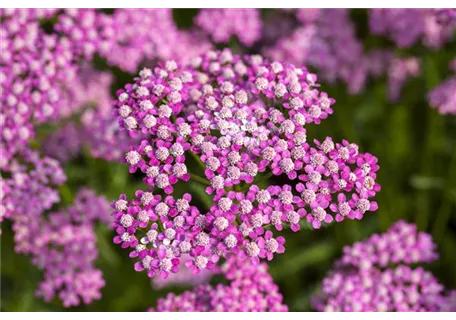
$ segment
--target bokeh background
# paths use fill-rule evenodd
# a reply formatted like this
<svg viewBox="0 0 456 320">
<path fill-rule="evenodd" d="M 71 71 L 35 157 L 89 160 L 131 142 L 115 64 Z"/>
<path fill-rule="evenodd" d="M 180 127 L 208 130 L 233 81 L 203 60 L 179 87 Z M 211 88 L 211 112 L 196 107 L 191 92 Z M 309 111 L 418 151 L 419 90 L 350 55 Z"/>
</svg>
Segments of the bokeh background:
<svg viewBox="0 0 456 320">
<path fill-rule="evenodd" d="M 330 136 L 337 141 L 345 138 L 360 145 L 360 150 L 369 152 L 377 156 L 381 167 L 377 178 L 383 190 L 375 197 L 379 204 L 379 210 L 366 216 L 362 221 L 346 221 L 317 230 L 303 230 L 297 233 L 288 232 L 286 254 L 277 256 L 271 263 L 270 271 L 278 284 L 287 304 L 292 311 L 310 311 L 310 298 L 318 289 L 320 282 L 340 255 L 344 246 L 363 239 L 374 233 L 385 231 L 391 224 L 400 219 L 417 224 L 419 229 L 431 233 L 438 246 L 441 259 L 428 266 L 446 287 L 456 289 L 456 117 L 442 115 L 430 107 L 426 99 L 426 93 L 448 76 L 448 62 L 456 52 L 455 41 L 436 51 L 418 45 L 406 50 L 396 50 L 422 58 L 421 75 L 408 81 L 399 100 L 393 104 L 387 100 L 387 86 L 385 77 L 369 82 L 364 91 L 357 95 L 348 94 L 345 84 L 330 85 L 322 81 L 325 91 L 336 98 L 335 113 L 320 126 L 308 126 L 308 138 L 322 138 Z M 143 311 L 155 304 L 156 299 L 170 291 L 181 292 L 186 287 L 170 287 L 159 291 L 153 287 L 145 274 L 135 272 L 127 253 L 112 244 L 112 232 L 100 225 L 97 230 L 99 253 L 97 267 L 102 269 L 106 282 L 102 299 L 89 305 L 70 309 L 76 311 Z M 14 253 L 11 226 L 7 221 L 2 227 L 1 246 L 1 311 L 66 311 L 57 300 L 48 305 L 34 295 L 37 284 L 41 278 L 41 272 L 31 264 L 28 257 Z M 104 195 L 110 200 L 116 199 L 121 192 L 130 195 L 143 186 L 140 178 L 130 175 L 126 165 L 91 158 L 88 152 L 83 152 L 79 157 L 65 164 L 64 170 L 68 176 L 68 183 L 61 188 L 62 205 L 71 204 L 72 198 L 79 188 L 85 185 Z M 367 50 L 381 42 L 384 47 L 396 47 L 387 40 L 368 35 L 367 10 L 352 10 L 351 14 L 357 29 L 357 34 L 363 41 Z M 182 28 L 190 27 L 197 10 L 193 9 L 174 10 L 175 22 Z M 131 80 L 132 75 L 113 68 L 116 79 L 112 92 Z M 37 139 L 31 142 L 39 147 L 41 139 L 56 128 L 48 125 L 40 128 Z M 189 184 L 185 186 L 203 202 L 208 200 L 200 190 Z M 95 65 L 102 70 L 108 67 L 101 60 Z M 240 45 L 233 39 L 229 46 L 236 50 Z M 264 16 L 271 10 L 262 10 Z M 255 46 L 248 51 L 255 52 Z"/>
</svg>

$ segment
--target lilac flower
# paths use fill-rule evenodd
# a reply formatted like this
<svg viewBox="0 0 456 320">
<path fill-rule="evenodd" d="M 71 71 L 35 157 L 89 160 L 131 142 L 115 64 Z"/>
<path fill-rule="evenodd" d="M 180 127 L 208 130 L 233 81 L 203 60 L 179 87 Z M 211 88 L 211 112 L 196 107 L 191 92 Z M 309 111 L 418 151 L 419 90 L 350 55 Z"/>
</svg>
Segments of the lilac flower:
<svg viewBox="0 0 456 320">
<path fill-rule="evenodd" d="M 397 101 L 399 98 L 404 84 L 408 78 L 416 77 L 420 75 L 421 70 L 420 65 L 420 61 L 418 58 L 410 57 L 412 58 L 400 59 L 397 58 L 392 60 L 388 72 L 388 79 L 389 99 L 392 101 Z"/>
<path fill-rule="evenodd" d="M 95 9 L 64 9 L 62 13 L 58 15 L 57 22 L 54 27 L 55 31 L 63 35 L 71 45 L 72 49 L 76 55 L 80 55 L 89 61 L 97 53 L 103 56 L 111 52 L 114 42 L 114 36 L 116 32 L 116 27 L 115 22 L 112 16 Z"/>
<path fill-rule="evenodd" d="M 128 149 L 133 140 L 125 131 L 120 130 L 119 126 L 115 118 L 111 113 L 107 113 L 100 110 L 88 109 L 81 115 L 81 126 L 79 129 L 79 134 L 83 144 L 87 146 L 90 153 L 93 157 L 104 159 L 110 161 L 119 161 L 123 158 L 125 153 Z"/>
<path fill-rule="evenodd" d="M 227 285 L 220 284 L 216 286 L 204 285 L 200 285 L 179 295 L 171 293 L 164 298 L 159 299 L 156 308 L 149 309 L 149 311 L 169 312 L 173 311 L 184 312 L 247 312 L 251 311 L 266 312 L 264 311 L 280 312 L 287 311 L 287 306 L 283 304 L 282 297 L 267 270 L 267 266 L 264 262 L 258 265 L 252 264 L 244 258 L 235 256 L 229 258 L 221 268 L 221 272 L 230 283 Z"/>
<path fill-rule="evenodd" d="M 51 213 L 47 217 L 42 216 L 19 215 L 13 219 L 13 229 L 15 233 L 16 251 L 32 256 L 32 262 L 44 272 L 44 278 L 37 291 L 37 295 L 41 297 L 46 301 L 51 301 L 55 296 L 59 297 L 65 307 L 75 306 L 82 303 L 88 304 L 101 298 L 101 289 L 104 285 L 101 271 L 94 267 L 94 262 L 98 254 L 94 229 L 95 220 L 105 223 L 111 222 L 108 210 L 109 206 L 105 198 L 99 197 L 91 190 L 82 189 L 75 198 L 74 204 L 65 210 Z"/>
<path fill-rule="evenodd" d="M 453 9 L 448 8 L 446 9 L 437 9 L 437 10 L 436 14 L 438 23 L 445 25 L 452 24 L 456 23 L 456 9 L 452 8 Z"/>
<path fill-rule="evenodd" d="M 371 9 L 369 12 L 369 23 L 371 32 L 377 35 L 384 35 L 390 37 L 399 47 L 409 47 L 421 40 L 424 45 L 433 48 L 439 48 L 452 38 L 456 25 L 455 23 L 441 24 L 442 12 L 437 9 Z"/>
<path fill-rule="evenodd" d="M 76 157 L 80 152 L 82 147 L 82 143 L 80 135 L 78 128 L 75 124 L 70 122 L 66 124 L 61 127 L 56 131 L 48 135 L 43 142 L 43 151 L 46 155 L 58 160 L 62 163 L 66 162 Z"/>
<path fill-rule="evenodd" d="M 437 259 L 436 246 L 428 233 L 418 232 L 416 226 L 400 221 L 394 224 L 385 234 L 375 234 L 366 240 L 344 248 L 344 255 L 335 263 L 335 267 L 323 281 L 320 294 L 314 297 L 312 303 L 314 308 L 319 311 L 440 311 L 448 309 L 454 302 L 451 297 L 446 295 L 443 287 L 438 281 L 433 274 L 420 267 L 413 267 L 412 264 L 430 262 Z"/>
<path fill-rule="evenodd" d="M 218 43 L 228 43 L 231 37 L 234 36 L 238 38 L 241 43 L 249 47 L 259 40 L 261 33 L 262 23 L 259 11 L 258 9 L 201 9 L 195 20 L 195 24 L 211 36 L 214 41 Z"/>
<path fill-rule="evenodd" d="M 134 200 L 128 200 L 123 195 L 113 205 L 117 235 L 114 240 L 123 247 L 131 250 L 131 257 L 141 259 L 134 264 L 137 271 L 145 270 L 151 278 L 158 274 L 164 277 L 177 272 L 182 260 L 195 273 L 214 268 L 220 257 L 233 253 L 243 253 L 256 262 L 261 258 L 272 259 L 273 255 L 283 253 L 285 239 L 265 230 L 272 225 L 279 231 L 286 227 L 298 232 L 302 223 L 309 223 L 315 228 L 335 220 L 329 209 L 340 203 L 335 199 L 347 195 L 350 211 L 336 217 L 339 222 L 345 216 L 351 219 L 361 219 L 366 212 L 377 210 L 377 202 L 370 200 L 381 188 L 375 181 L 379 167 L 374 155 L 359 153 L 359 147 L 346 141 L 335 143 L 329 137 L 321 142 L 307 143 L 305 124 L 318 124 L 332 113 L 333 98 L 318 90 L 317 77 L 306 70 L 286 63 L 270 62 L 259 56 L 238 56 L 226 50 L 220 52 L 211 51 L 194 61 L 192 66 L 180 67 L 173 61 L 162 62 L 153 70 L 143 69 L 133 83 L 118 91 L 117 114 L 120 126 L 134 138 L 139 134 L 146 136 L 140 143 L 132 144 L 124 157 L 132 172 L 142 172 L 144 182 L 151 188 L 146 192 L 155 200 L 148 202 L 142 201 L 143 191 L 138 191 Z M 181 198 L 174 198 L 174 185 L 180 181 L 202 183 L 215 202 L 204 212 L 192 204 L 190 193 Z M 290 180 L 297 180 L 296 184 L 272 185 L 261 189 L 256 182 L 261 176 L 285 176 Z M 194 175 L 187 166 L 190 155 L 200 166 L 203 177 Z"/>
<path fill-rule="evenodd" d="M 439 113 L 444 114 L 456 114 L 456 59 L 455 59 L 450 63 L 450 67 L 453 71 L 454 75 L 444 81 L 438 86 L 428 93 L 428 100 L 431 106 L 437 109 Z"/>
<path fill-rule="evenodd" d="M 2 177 L 0 187 L 0 222 L 5 218 L 13 219 L 18 216 L 22 216 L 39 217 L 44 211 L 49 209 L 56 203 L 60 201 L 59 194 L 55 188 L 65 182 L 66 178 L 65 174 L 56 160 L 46 157 L 41 159 L 36 151 L 25 150 L 20 153 L 21 157 L 10 162 L 7 167 L 2 168 L 2 174 L 6 172 L 9 177 Z"/>
<path fill-rule="evenodd" d="M 193 286 L 202 285 L 208 283 L 210 279 L 214 274 L 214 272 L 209 270 L 204 270 L 196 275 L 191 272 L 188 268 L 185 268 L 185 261 L 182 260 L 177 273 L 172 273 L 169 277 L 165 279 L 158 277 L 151 279 L 152 285 L 155 289 L 160 289 L 173 286 L 186 286 L 190 285 Z"/>
<path fill-rule="evenodd" d="M 315 67 L 321 72 L 323 79 L 331 83 L 341 79 L 346 83 L 351 93 L 359 93 L 364 86 L 366 80 L 368 65 L 365 61 L 362 44 L 356 37 L 354 26 L 350 20 L 349 13 L 347 9 L 298 9 L 296 14 L 302 24 L 291 33 L 279 40 L 273 48 L 266 48 L 265 55 L 274 59 L 286 61 L 299 65 L 303 64 Z"/>
<path fill-rule="evenodd" d="M 180 62 L 188 62 L 191 58 L 207 51 L 211 45 L 198 35 L 188 31 L 183 31 L 178 29 L 173 20 L 172 13 L 172 9 L 116 9 L 112 16 L 112 23 L 114 27 L 112 48 L 103 55 L 107 59 L 110 64 L 117 66 L 126 71 L 132 72 L 136 72 L 140 64 L 146 61 L 152 61 L 155 59 L 175 59 Z"/>
</svg>

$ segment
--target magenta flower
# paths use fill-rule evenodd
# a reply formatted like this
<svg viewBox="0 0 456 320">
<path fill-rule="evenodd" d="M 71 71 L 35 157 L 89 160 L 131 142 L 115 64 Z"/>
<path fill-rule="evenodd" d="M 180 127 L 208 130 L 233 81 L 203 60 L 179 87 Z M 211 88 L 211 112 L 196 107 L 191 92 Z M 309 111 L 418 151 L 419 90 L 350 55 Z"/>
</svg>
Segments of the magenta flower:
<svg viewBox="0 0 456 320">
<path fill-rule="evenodd" d="M 257 238 L 257 242 L 259 249 L 260 247 L 260 252 L 259 256 L 262 258 L 267 258 L 268 261 L 272 260 L 273 256 L 274 253 L 278 253 L 280 254 L 284 252 L 285 250 L 284 245 L 285 241 L 286 240 L 282 237 L 273 238 L 273 233 L 270 231 L 266 231 L 265 234 L 264 238 L 262 237 Z"/>
<path fill-rule="evenodd" d="M 373 235 L 366 240 L 344 248 L 344 253 L 341 259 L 336 262 L 334 268 L 322 282 L 321 292 L 314 297 L 312 303 L 314 308 L 319 311 L 443 311 L 449 309 L 454 300 L 451 295 L 447 293 L 434 275 L 420 267 L 410 266 L 416 263 L 427 263 L 437 259 L 436 247 L 430 235 L 423 232 L 418 232 L 416 226 L 399 220 L 386 233 Z"/>
<path fill-rule="evenodd" d="M 205 32 L 209 34 L 215 42 L 219 43 L 221 42 L 228 43 L 231 37 L 234 36 L 238 38 L 241 43 L 247 46 L 251 46 L 260 39 L 262 24 L 259 9 L 201 9 L 199 13 L 195 18 L 195 24 Z"/>
<path fill-rule="evenodd" d="M 272 278 L 267 271 L 267 266 L 265 263 L 257 264 L 252 264 L 251 261 L 244 256 L 230 256 L 224 264 L 218 269 L 216 273 L 220 273 L 230 282 L 227 285 L 221 284 L 215 286 L 205 285 L 200 285 L 179 295 L 170 292 L 166 297 L 159 299 L 156 307 L 148 310 L 150 311 L 167 312 L 175 311 L 180 312 L 250 312 L 254 311 L 261 312 L 269 311 L 274 312 L 280 312 L 287 311 L 287 306 L 283 304 L 283 298 Z"/>
<path fill-rule="evenodd" d="M 269 228 L 274 226 L 277 231 L 287 228 L 297 232 L 303 223 L 310 223 L 315 229 L 334 220 L 342 221 L 340 212 L 330 209 L 339 206 L 341 194 L 347 197 L 351 212 L 343 214 L 360 219 L 368 211 L 377 210 L 376 202 L 370 200 L 381 188 L 375 181 L 379 167 L 373 155 L 360 153 L 357 145 L 344 141 L 335 144 L 330 137 L 321 142 L 308 143 L 305 126 L 312 123 L 318 124 L 330 114 L 335 100 L 319 90 L 316 75 L 287 63 L 270 62 L 257 55 L 238 56 L 226 49 L 222 51 L 210 51 L 193 61 L 191 66 L 180 67 L 174 60 L 160 63 L 153 69 L 143 69 L 133 84 L 127 84 L 123 90 L 119 90 L 116 113 L 121 127 L 133 137 L 140 134 L 145 137 L 139 142 L 133 141 L 125 157 L 131 172 L 140 172 L 144 174 L 143 182 L 151 188 L 148 192 L 137 191 L 135 199 L 128 201 L 123 195 L 113 204 L 117 235 L 113 241 L 132 251 L 130 257 L 140 259 L 135 266 L 136 270 L 147 270 L 149 276 L 161 275 L 166 277 L 176 271 L 182 260 L 195 273 L 214 268 L 220 258 L 230 254 L 243 254 L 253 260 L 269 259 L 284 252 L 285 238 L 275 236 Z M 187 182 L 203 184 L 206 192 L 213 197 L 213 203 L 205 210 L 192 205 L 190 194 L 185 194 L 183 198 L 174 197 L 174 184 Z M 298 182 L 294 185 L 272 185 L 262 188 L 258 182 L 273 175 Z M 137 235 L 144 232 L 150 235 L 150 239 Z M 143 201 L 144 194 L 149 194 L 150 201 Z"/>
</svg>

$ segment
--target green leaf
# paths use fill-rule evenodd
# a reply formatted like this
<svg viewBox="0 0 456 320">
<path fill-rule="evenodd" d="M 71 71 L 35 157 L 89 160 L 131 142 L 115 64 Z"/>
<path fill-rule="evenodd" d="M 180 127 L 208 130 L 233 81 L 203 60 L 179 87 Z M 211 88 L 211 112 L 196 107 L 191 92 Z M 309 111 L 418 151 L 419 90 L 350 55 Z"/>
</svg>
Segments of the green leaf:
<svg viewBox="0 0 456 320">
<path fill-rule="evenodd" d="M 287 259 L 284 259 L 282 264 L 278 266 L 276 265 L 272 266 L 270 270 L 271 273 L 275 279 L 280 279 L 286 277 L 290 277 L 294 274 L 307 267 L 313 265 L 315 265 L 326 260 L 334 254 L 334 248 L 328 240 L 328 242 L 324 242 L 316 243 L 309 247 L 297 252 L 288 255 Z"/>
<path fill-rule="evenodd" d="M 104 225 L 97 226 L 97 246 L 100 253 L 100 258 L 105 261 L 111 266 L 117 266 L 120 262 L 120 258 L 114 249 L 112 241 L 112 232 L 108 228 L 108 227 Z"/>
<path fill-rule="evenodd" d="M 444 186 L 444 181 L 442 178 L 438 177 L 432 177 L 415 175 L 410 178 L 410 184 L 413 188 L 421 190 L 438 189 L 442 189 Z"/>
</svg>

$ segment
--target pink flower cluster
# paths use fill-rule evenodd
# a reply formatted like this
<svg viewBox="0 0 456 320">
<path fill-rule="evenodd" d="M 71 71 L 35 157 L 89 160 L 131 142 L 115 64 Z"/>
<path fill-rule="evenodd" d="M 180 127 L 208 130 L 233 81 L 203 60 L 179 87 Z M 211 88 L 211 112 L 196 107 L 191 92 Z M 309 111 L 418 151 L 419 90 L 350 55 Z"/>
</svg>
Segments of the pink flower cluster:
<svg viewBox="0 0 456 320">
<path fill-rule="evenodd" d="M 137 270 L 145 270 L 152 277 L 159 273 L 163 277 L 177 272 L 181 258 L 190 255 L 186 265 L 196 273 L 214 267 L 220 256 L 242 252 L 254 260 L 261 258 L 272 259 L 273 255 L 283 253 L 285 238 L 275 236 L 270 227 L 279 231 L 288 226 L 296 232 L 302 223 L 310 223 L 315 229 L 334 220 L 361 219 L 366 212 L 377 210 L 377 202 L 369 200 L 381 189 L 375 181 L 379 167 L 373 155 L 360 153 L 357 145 L 346 142 L 334 143 L 330 137 L 321 142 L 314 140 L 314 147 L 307 142 L 305 125 L 320 122 L 333 112 L 331 106 L 335 101 L 319 90 L 315 75 L 286 63 L 270 62 L 257 55 L 235 56 L 228 50 L 210 52 L 194 60 L 192 66 L 181 68 L 173 61 L 160 64 L 153 70 L 143 69 L 134 82 L 118 92 L 117 111 L 120 125 L 134 136 L 139 132 L 150 137 L 137 145 L 132 145 L 126 156 L 131 172 L 140 171 L 144 176 L 143 181 L 152 188 L 146 192 L 138 191 L 134 200 L 128 201 L 123 194 L 114 204 L 117 234 L 115 242 L 132 250 L 131 257 L 141 259 L 134 265 Z M 191 194 L 174 197 L 174 183 L 189 181 L 205 184 L 207 193 L 213 196 L 214 203 L 206 213 L 191 205 Z M 288 179 L 290 183 L 259 188 L 258 181 L 272 176 Z M 188 171 L 189 160 L 200 164 L 204 178 Z"/>
<path fill-rule="evenodd" d="M 57 160 L 61 163 L 64 163 L 76 157 L 80 154 L 82 146 L 82 142 L 80 136 L 79 129 L 77 125 L 71 122 L 65 124 L 60 127 L 54 132 L 46 136 L 43 141 L 42 150 L 45 155 L 53 158 Z"/>
<path fill-rule="evenodd" d="M 451 298 L 446 295 L 443 287 L 432 273 L 414 265 L 418 263 L 428 263 L 438 258 L 436 247 L 429 234 L 418 231 L 415 225 L 409 224 L 403 221 L 396 222 L 385 234 L 376 234 L 364 241 L 356 243 L 350 247 L 345 247 L 343 256 L 335 264 L 335 268 L 323 281 L 320 294 L 314 297 L 313 302 L 314 308 L 319 311 L 438 311 L 450 308 L 452 303 Z"/>
<path fill-rule="evenodd" d="M 110 87 L 112 83 L 112 77 L 110 73 L 106 72 L 96 71 L 90 66 L 85 66 L 80 69 L 76 78 L 71 87 L 60 100 L 61 105 L 57 111 L 58 115 L 58 119 L 53 124 L 61 125 L 56 131 L 46 136 L 43 142 L 43 150 L 45 154 L 54 158 L 62 162 L 66 162 L 80 153 L 83 144 L 89 144 L 89 148 L 92 153 L 100 153 L 100 149 L 105 145 L 90 147 L 90 142 L 100 135 L 106 135 L 108 130 L 93 130 L 92 128 L 103 120 L 100 119 L 111 118 L 111 123 L 116 124 L 112 116 L 112 103 L 110 93 Z M 90 122 L 80 125 L 73 122 L 67 119 L 83 113 L 96 113 L 98 117 L 93 117 Z"/>
<path fill-rule="evenodd" d="M 198 274 L 193 274 L 189 268 L 185 268 L 185 260 L 181 260 L 178 273 L 171 273 L 168 278 L 155 277 L 151 279 L 152 287 L 158 289 L 167 288 L 173 286 L 193 286 L 205 284 L 209 282 L 209 281 L 215 274 L 213 270 L 204 270 Z"/>
<path fill-rule="evenodd" d="M 433 48 L 440 48 L 453 37 L 454 32 L 456 29 L 456 23 L 442 23 L 442 19 L 448 18 L 448 20 L 454 19 L 454 9 L 445 9 L 441 11 L 437 9 L 371 9 L 369 12 L 369 21 L 370 31 L 374 34 L 387 36 L 392 40 L 400 47 L 409 47 L 420 41 L 426 46 Z"/>
<path fill-rule="evenodd" d="M 437 14 L 436 12 L 437 17 L 437 21 L 441 24 L 445 25 L 452 24 L 456 23 L 456 8 L 447 8 L 445 9 L 437 9 Z"/>
<path fill-rule="evenodd" d="M 205 32 L 209 34 L 216 43 L 228 43 L 231 37 L 234 36 L 238 38 L 241 43 L 249 47 L 261 38 L 262 21 L 260 15 L 259 9 L 201 9 L 194 22 L 199 27 Z"/>
<path fill-rule="evenodd" d="M 80 58 L 90 59 L 99 48 L 93 45 L 101 38 L 89 28 L 95 28 L 91 24 L 100 22 L 91 10 L 81 11 L 79 30 L 70 31 L 67 19 L 76 15 L 74 11 L 30 9 L 1 9 L 0 14 L 2 21 L 0 33 L 1 54 L 0 63 L 1 107 L 0 124 L 2 128 L 0 135 L 1 170 L 0 219 L 9 218 L 13 224 L 16 252 L 30 255 L 33 263 L 44 272 L 44 279 L 36 293 L 48 302 L 57 295 L 66 307 L 90 302 L 100 298 L 100 290 L 104 285 L 101 272 L 93 266 L 97 253 L 93 223 L 97 218 L 108 224 L 108 205 L 105 199 L 96 197 L 93 192 L 85 190 L 81 191 L 70 208 L 45 215 L 45 212 L 60 201 L 58 187 L 66 181 L 66 177 L 58 161 L 48 157 L 40 157 L 39 153 L 31 150 L 29 144 L 35 133 L 36 126 L 43 122 L 58 121 L 73 114 L 94 101 L 105 111 L 111 109 L 109 95 L 110 75 L 106 73 L 96 73 L 88 67 L 80 67 Z M 76 129 L 68 124 L 54 141 L 58 149 L 52 148 L 46 152 L 64 161 L 78 152 L 79 144 L 72 136 Z M 53 27 L 55 32 L 49 33 L 43 29 L 41 23 L 57 16 L 57 22 Z M 60 146 L 62 141 L 69 150 Z M 105 90 L 98 90 L 104 85 Z"/>
<path fill-rule="evenodd" d="M 94 224 L 97 221 L 108 224 L 110 222 L 109 205 L 105 198 L 97 196 L 92 190 L 83 189 L 76 195 L 73 205 L 66 209 L 61 211 L 49 213 L 46 217 L 42 215 L 34 216 L 20 214 L 13 221 L 13 229 L 15 233 L 16 251 L 31 256 L 33 263 L 44 272 L 44 279 L 41 283 L 37 292 L 45 301 L 51 301 L 56 295 L 62 301 L 64 306 L 68 307 L 78 305 L 82 302 L 87 304 L 102 297 L 100 291 L 104 284 L 101 271 L 94 267 L 94 262 L 98 254 Z"/>
<path fill-rule="evenodd" d="M 259 264 L 253 264 L 247 259 L 233 256 L 227 259 L 221 268 L 221 272 L 230 283 L 228 285 L 220 284 L 215 286 L 205 285 L 201 285 L 194 288 L 179 295 L 171 293 L 164 298 L 159 299 L 155 309 L 152 308 L 148 311 L 171 312 L 173 311 L 182 312 L 282 312 L 287 311 L 287 306 L 283 304 L 282 297 L 267 270 L 267 264 L 263 263 Z"/>
<path fill-rule="evenodd" d="M 91 9 L 66 9 L 62 10 L 24 9 L 1 9 L 0 16 L 2 20 L 0 40 L 2 54 L 0 60 L 0 83 L 2 94 L 0 98 L 1 111 L 0 124 L 2 126 L 0 148 L 2 155 L 1 168 L 35 136 L 35 124 L 65 117 L 80 109 L 95 98 L 99 105 L 104 105 L 110 91 L 95 90 L 104 85 L 110 85 L 112 75 L 105 73 L 95 73 L 82 62 L 91 60 L 96 54 L 107 59 L 110 64 L 132 72 L 136 71 L 140 63 L 158 58 L 173 58 L 185 61 L 209 48 L 209 44 L 187 32 L 180 31 L 173 22 L 171 9 L 138 10 L 118 9 L 112 14 L 106 14 L 99 10 Z M 52 32 L 45 31 L 40 23 L 52 20 Z M 106 92 L 107 96 L 97 96 Z"/>
<path fill-rule="evenodd" d="M 444 115 L 447 114 L 456 114 L 456 58 L 450 63 L 450 67 L 453 71 L 453 75 L 444 81 L 435 88 L 430 92 L 428 94 L 428 101 L 432 107 L 438 110 L 438 112 Z"/>
<path fill-rule="evenodd" d="M 24 150 L 21 154 L 2 169 L 2 175 L 5 174 L 5 177 L 0 177 L 0 222 L 5 218 L 14 220 L 16 217 L 25 216 L 35 219 L 41 215 L 43 211 L 50 209 L 54 204 L 60 201 L 59 194 L 55 187 L 62 184 L 66 181 L 66 176 L 57 161 L 49 157 L 40 158 L 37 152 L 29 150 Z"/>
<path fill-rule="evenodd" d="M 71 87 L 67 89 L 64 96 L 60 100 L 60 105 L 57 111 L 59 120 L 67 118 L 75 114 L 79 114 L 88 108 L 93 108 L 97 110 L 102 114 L 107 115 L 112 113 L 112 99 L 110 90 L 113 80 L 113 75 L 106 71 L 95 70 L 93 66 L 89 65 L 84 65 L 79 67 L 76 77 L 72 83 Z"/>
<path fill-rule="evenodd" d="M 415 78 L 419 76 L 421 72 L 420 59 L 413 57 L 407 58 L 394 58 L 390 61 L 390 65 L 388 68 L 388 91 L 390 101 L 395 101 L 399 100 L 402 90 L 407 80 L 411 78 Z"/>
<path fill-rule="evenodd" d="M 109 63 L 129 72 L 136 72 L 140 64 L 146 61 L 150 62 L 156 59 L 175 59 L 182 63 L 186 63 L 189 59 L 206 51 L 210 48 L 210 43 L 200 36 L 191 31 L 186 31 L 178 29 L 173 20 L 172 9 L 116 9 L 111 18 L 115 27 L 112 49 L 105 56 Z"/>
<path fill-rule="evenodd" d="M 299 21 L 303 24 L 315 22 L 321 14 L 324 14 L 324 10 L 321 9 L 323 8 L 278 8 L 276 9 L 285 12 L 291 12 L 295 14 L 296 15 L 296 19 Z"/>
<path fill-rule="evenodd" d="M 65 39 L 61 39 L 54 35 L 45 34 L 39 27 L 39 21 L 35 16 L 39 13 L 32 10 L 19 10 L 8 16 L 9 11 L 3 10 L 0 14 L 3 20 L 0 28 L 0 41 L 2 54 L 0 60 L 0 82 L 2 94 L 0 98 L 1 112 L 0 124 L 2 128 L 0 150 L 2 154 L 1 168 L 11 159 L 21 146 L 26 145 L 34 134 L 32 121 L 43 122 L 55 117 L 55 111 L 58 107 L 59 100 L 62 95 L 62 87 L 73 81 L 76 71 L 72 63 L 73 55 L 70 44 Z"/>
<path fill-rule="evenodd" d="M 363 88 L 366 80 L 368 65 L 361 59 L 364 55 L 361 41 L 356 36 L 354 26 L 350 19 L 348 10 L 344 9 L 300 9 L 295 13 L 302 24 L 290 34 L 283 37 L 271 48 L 266 48 L 265 55 L 277 60 L 287 61 L 296 65 L 307 65 L 315 67 L 320 71 L 324 80 L 331 82 L 340 80 L 346 83 L 351 93 L 359 93 Z"/>
<path fill-rule="evenodd" d="M 96 71 L 88 66 L 83 66 L 79 72 L 76 80 L 64 99 L 60 99 L 63 107 L 59 109 L 59 121 L 53 124 L 63 124 L 56 131 L 46 136 L 43 142 L 43 151 L 48 155 L 63 162 L 70 160 L 79 154 L 83 146 L 87 147 L 92 156 L 110 161 L 119 161 L 127 150 L 132 140 L 125 131 L 121 131 L 114 116 L 111 95 L 112 76 L 109 72 Z M 71 121 L 77 116 L 79 123 Z"/>
<path fill-rule="evenodd" d="M 284 10 L 275 14 L 281 23 L 277 21 L 271 22 L 275 28 L 265 28 L 263 38 L 264 42 L 263 53 L 268 57 L 293 63 L 297 65 L 305 64 L 317 68 L 321 73 L 324 80 L 330 82 L 341 81 L 346 83 L 349 93 L 356 94 L 361 93 L 370 78 L 377 78 L 383 74 L 387 74 L 389 101 L 398 101 L 404 85 L 408 79 L 420 76 L 420 62 L 418 58 L 412 56 L 406 57 L 397 55 L 390 49 L 374 49 L 370 52 L 364 52 L 362 42 L 356 35 L 355 26 L 351 20 L 348 9 L 298 9 L 296 10 Z M 445 44 L 453 39 L 456 28 L 456 22 L 453 9 L 369 9 L 369 22 L 372 33 L 379 35 L 388 35 L 399 47 L 410 47 L 422 39 L 425 45 L 432 48 L 440 48 Z M 438 101 L 446 101 L 444 93 L 452 90 L 442 89 L 433 100 Z M 294 26 L 292 22 L 286 24 L 282 21 L 293 20 L 290 16 L 286 16 L 284 12 L 295 14 L 298 24 Z M 442 86 L 446 88 L 451 87 L 452 82 L 450 81 Z M 434 102 L 434 104 L 447 104 L 440 102 Z M 443 107 L 446 111 L 449 107 Z"/>
</svg>

